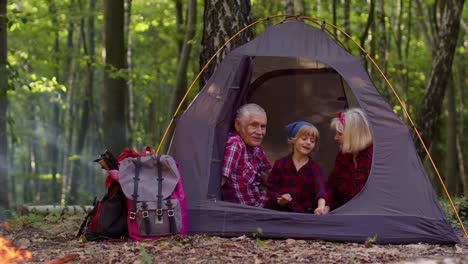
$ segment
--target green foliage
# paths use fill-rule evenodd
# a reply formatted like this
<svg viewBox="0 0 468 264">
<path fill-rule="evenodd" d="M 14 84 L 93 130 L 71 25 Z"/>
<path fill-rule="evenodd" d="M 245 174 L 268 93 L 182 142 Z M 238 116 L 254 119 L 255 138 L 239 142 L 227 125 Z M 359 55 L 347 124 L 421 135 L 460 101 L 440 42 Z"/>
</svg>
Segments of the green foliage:
<svg viewBox="0 0 468 264">
<path fill-rule="evenodd" d="M 364 245 L 366 248 L 370 247 L 375 244 L 377 243 L 377 235 L 373 235 L 375 236 L 368 237 L 365 242 Z"/>
<path fill-rule="evenodd" d="M 140 258 L 141 263 L 145 264 L 149 264 L 153 263 L 151 256 L 148 254 L 144 247 L 145 246 L 140 246 L 139 256 Z"/>
<path fill-rule="evenodd" d="M 459 197 L 453 198 L 452 201 L 453 201 L 458 214 L 466 229 L 467 227 L 468 229 L 468 197 L 461 196 Z M 450 202 L 446 199 L 440 201 L 440 203 L 443 210 L 453 227 L 457 227 L 460 228 L 460 223 Z"/>
<path fill-rule="evenodd" d="M 13 220 L 12 222 L 13 226 L 17 227 L 18 228 L 31 227 L 38 223 L 42 222 L 44 220 L 44 216 L 42 215 L 34 214 L 32 213 L 28 213 L 30 214 L 22 215 L 13 214 Z"/>
<path fill-rule="evenodd" d="M 263 229 L 259 227 L 260 228 L 257 228 L 255 233 L 252 234 L 253 238 L 255 238 L 255 240 L 257 247 L 260 247 L 264 245 L 265 243 L 263 239 L 262 240 L 263 233 Z"/>
<path fill-rule="evenodd" d="M 51 223 L 53 224 L 60 223 L 62 217 L 61 213 L 53 211 L 45 215 L 43 214 L 38 214 L 33 212 L 31 213 L 23 214 L 13 213 L 12 218 L 12 225 L 17 228 L 34 227 L 45 224 L 46 223 Z"/>
</svg>

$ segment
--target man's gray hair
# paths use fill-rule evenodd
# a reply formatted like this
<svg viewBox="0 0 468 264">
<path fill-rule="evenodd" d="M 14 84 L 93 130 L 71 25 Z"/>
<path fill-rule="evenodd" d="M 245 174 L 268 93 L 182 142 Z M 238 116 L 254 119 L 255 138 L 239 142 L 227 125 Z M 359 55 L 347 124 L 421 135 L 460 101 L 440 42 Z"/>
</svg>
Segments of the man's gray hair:
<svg viewBox="0 0 468 264">
<path fill-rule="evenodd" d="M 266 111 L 260 106 L 254 103 L 250 103 L 242 106 L 237 110 L 236 118 L 238 118 L 242 123 L 246 122 L 249 117 L 250 114 L 253 113 L 262 113 L 266 114 Z"/>
</svg>

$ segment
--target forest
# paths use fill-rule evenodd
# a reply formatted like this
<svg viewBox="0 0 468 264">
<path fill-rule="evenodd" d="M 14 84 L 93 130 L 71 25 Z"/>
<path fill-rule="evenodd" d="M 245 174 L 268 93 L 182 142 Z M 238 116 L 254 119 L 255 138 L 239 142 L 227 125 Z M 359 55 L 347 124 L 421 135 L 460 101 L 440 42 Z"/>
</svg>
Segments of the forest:
<svg viewBox="0 0 468 264">
<path fill-rule="evenodd" d="M 432 183 L 441 200 L 446 199 L 445 185 L 452 198 L 468 196 L 468 112 L 467 67 L 468 37 L 467 12 L 463 1 L 411 0 L 384 1 L 380 0 L 288 0 L 276 1 L 254 0 L 227 1 L 211 0 L 103 0 L 26 0 L 14 1 L 0 0 L 0 185 L 0 208 L 13 209 L 23 205 L 90 205 L 95 196 L 101 196 L 104 191 L 104 176 L 99 165 L 92 161 L 106 148 L 116 155 L 126 147 L 140 149 L 148 144 L 164 153 L 170 141 L 169 122 L 179 116 L 208 79 L 227 52 L 249 41 L 271 24 L 279 23 L 290 16 L 313 17 L 337 26 L 326 28 L 354 57 L 364 56 L 360 45 L 386 75 L 388 83 L 369 60 L 363 60 L 369 73 L 380 92 L 410 129 L 417 126 L 419 133 L 414 133 L 414 140 Z M 271 17 L 243 31 L 231 41 L 231 37 L 253 22 Z M 419 137 L 425 141 L 420 145 Z"/>
</svg>

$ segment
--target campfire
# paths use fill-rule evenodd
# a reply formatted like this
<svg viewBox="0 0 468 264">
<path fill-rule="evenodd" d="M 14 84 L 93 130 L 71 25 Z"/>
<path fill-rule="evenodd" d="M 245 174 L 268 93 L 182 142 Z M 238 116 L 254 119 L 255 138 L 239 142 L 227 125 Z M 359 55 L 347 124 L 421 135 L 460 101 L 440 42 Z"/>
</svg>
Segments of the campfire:
<svg viewBox="0 0 468 264">
<path fill-rule="evenodd" d="M 31 259 L 32 255 L 29 251 L 23 250 L 19 250 L 9 246 L 9 241 L 4 238 L 0 237 L 0 262 L 3 263 L 16 263 L 24 261 Z"/>
</svg>

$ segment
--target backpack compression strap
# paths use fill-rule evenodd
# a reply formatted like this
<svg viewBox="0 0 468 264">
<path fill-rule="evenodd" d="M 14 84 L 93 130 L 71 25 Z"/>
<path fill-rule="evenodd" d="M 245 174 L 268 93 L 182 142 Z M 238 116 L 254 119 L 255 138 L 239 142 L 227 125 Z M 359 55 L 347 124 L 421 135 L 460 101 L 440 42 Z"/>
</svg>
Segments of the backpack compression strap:
<svg viewBox="0 0 468 264">
<path fill-rule="evenodd" d="M 156 212 L 157 216 L 157 221 L 160 222 L 162 221 L 163 212 L 162 207 L 162 197 L 163 199 L 162 190 L 162 180 L 163 182 L 162 171 L 161 163 L 160 161 L 161 155 L 157 155 L 156 162 L 157 166 L 157 170 L 158 178 L 157 176 L 158 185 L 157 204 L 157 208 Z"/>
<path fill-rule="evenodd" d="M 132 206 L 132 210 L 129 215 L 130 221 L 132 223 L 133 223 L 136 216 L 137 207 L 136 202 L 137 204 L 138 192 L 138 188 L 139 178 L 141 163 L 140 157 L 139 156 L 136 160 L 135 165 L 135 177 L 133 178 L 134 180 L 134 192 L 132 195 L 133 201 Z"/>
<path fill-rule="evenodd" d="M 168 211 L 167 211 L 169 222 L 169 228 L 170 234 L 175 234 L 176 232 L 176 225 L 174 217 L 174 210 L 173 210 L 171 201 L 170 196 L 166 201 L 166 203 Z"/>
<path fill-rule="evenodd" d="M 158 222 L 161 223 L 162 221 L 163 214 L 162 205 L 162 183 L 163 179 L 162 174 L 162 168 L 160 160 L 161 156 L 162 155 L 158 155 L 157 160 L 156 158 L 157 166 L 158 180 L 157 211 Z M 167 211 L 169 222 L 169 230 L 170 234 L 175 234 L 176 230 L 176 226 L 174 216 L 174 212 L 170 198 L 169 196 L 166 201 Z"/>
</svg>

